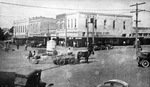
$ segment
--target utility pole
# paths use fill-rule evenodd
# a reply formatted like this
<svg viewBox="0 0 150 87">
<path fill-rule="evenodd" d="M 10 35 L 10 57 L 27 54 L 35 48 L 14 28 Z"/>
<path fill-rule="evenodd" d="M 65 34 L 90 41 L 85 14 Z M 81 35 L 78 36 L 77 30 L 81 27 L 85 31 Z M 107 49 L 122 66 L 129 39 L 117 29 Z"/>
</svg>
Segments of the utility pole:
<svg viewBox="0 0 150 87">
<path fill-rule="evenodd" d="M 93 17 L 89 17 L 90 15 L 89 16 L 88 14 L 86 23 L 87 33 L 87 48 L 89 45 L 89 23 L 92 23 L 92 42 L 94 45 L 95 40 L 94 42 L 94 35 L 95 23 L 95 19 L 93 15 Z"/>
<path fill-rule="evenodd" d="M 144 11 L 146 10 L 140 10 L 138 9 L 138 5 L 141 5 L 146 3 L 144 2 L 140 3 L 137 3 L 129 6 L 131 7 L 136 6 L 136 11 L 131 11 L 131 13 L 136 13 L 136 21 L 135 19 L 136 25 L 136 36 L 135 41 L 136 53 L 136 58 L 138 54 L 138 43 L 137 45 L 138 37 L 138 22 L 140 22 L 138 19 L 138 12 Z"/>
<path fill-rule="evenodd" d="M 47 37 L 48 35 L 47 42 L 49 39 L 49 33 L 50 35 L 49 30 L 49 20 L 48 22 L 48 33 Z"/>
<path fill-rule="evenodd" d="M 93 26 L 92 33 L 92 43 L 93 45 L 95 41 L 94 40 L 94 31 L 95 27 L 94 29 L 95 21 L 94 16 L 92 19 L 92 28 Z"/>
<path fill-rule="evenodd" d="M 89 44 L 89 25 L 88 27 L 89 21 L 89 17 L 88 15 L 86 21 L 87 33 L 87 44 L 86 44 L 88 48 Z"/>
<path fill-rule="evenodd" d="M 64 23 L 65 33 L 65 47 L 67 47 L 67 15 L 65 15 L 65 19 L 63 19 Z"/>
</svg>

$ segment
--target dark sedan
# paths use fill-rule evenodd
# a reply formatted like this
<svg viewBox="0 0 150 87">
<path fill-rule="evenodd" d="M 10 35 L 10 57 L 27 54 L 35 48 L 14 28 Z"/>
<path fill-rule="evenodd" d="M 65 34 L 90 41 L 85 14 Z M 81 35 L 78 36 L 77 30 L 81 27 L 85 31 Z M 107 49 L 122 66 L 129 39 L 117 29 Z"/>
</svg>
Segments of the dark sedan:
<svg viewBox="0 0 150 87">
<path fill-rule="evenodd" d="M 150 51 L 146 51 L 144 50 L 140 52 L 140 56 L 139 54 L 137 58 L 138 65 L 140 65 L 145 68 L 150 66 Z"/>
</svg>

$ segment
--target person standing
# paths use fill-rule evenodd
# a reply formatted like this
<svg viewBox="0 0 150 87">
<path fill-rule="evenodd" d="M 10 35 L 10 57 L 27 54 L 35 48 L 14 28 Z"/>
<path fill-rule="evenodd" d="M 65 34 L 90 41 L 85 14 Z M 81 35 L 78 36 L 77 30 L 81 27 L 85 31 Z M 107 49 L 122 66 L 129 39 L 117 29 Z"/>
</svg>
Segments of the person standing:
<svg viewBox="0 0 150 87">
<path fill-rule="evenodd" d="M 16 41 L 17 49 L 19 49 L 19 41 L 18 40 Z"/>
<path fill-rule="evenodd" d="M 28 40 L 26 40 L 25 46 L 25 50 L 27 50 L 28 46 Z"/>
<path fill-rule="evenodd" d="M 28 59 L 30 60 L 31 57 L 33 57 L 32 52 L 30 50 L 27 58 Z"/>
</svg>

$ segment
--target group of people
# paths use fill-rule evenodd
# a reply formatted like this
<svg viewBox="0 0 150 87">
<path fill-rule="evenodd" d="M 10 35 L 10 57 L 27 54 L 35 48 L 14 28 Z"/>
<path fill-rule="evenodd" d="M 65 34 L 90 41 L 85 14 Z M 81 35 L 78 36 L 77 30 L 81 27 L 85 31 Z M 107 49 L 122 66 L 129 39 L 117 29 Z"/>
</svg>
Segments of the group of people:
<svg viewBox="0 0 150 87">
<path fill-rule="evenodd" d="M 32 57 L 33 59 L 37 57 L 36 51 L 33 51 L 33 54 L 32 51 L 29 51 L 29 53 L 27 59 L 29 59 L 29 61 Z"/>
</svg>

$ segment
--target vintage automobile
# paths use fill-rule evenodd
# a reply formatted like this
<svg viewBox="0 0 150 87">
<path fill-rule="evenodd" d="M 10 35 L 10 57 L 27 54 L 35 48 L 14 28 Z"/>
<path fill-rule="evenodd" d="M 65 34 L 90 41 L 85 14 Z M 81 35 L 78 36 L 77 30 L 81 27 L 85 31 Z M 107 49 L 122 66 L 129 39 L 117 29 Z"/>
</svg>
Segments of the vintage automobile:
<svg viewBox="0 0 150 87">
<path fill-rule="evenodd" d="M 30 44 L 31 47 L 35 47 L 39 44 L 41 44 L 39 42 L 35 41 L 31 41 Z"/>
<path fill-rule="evenodd" d="M 104 84 L 100 84 L 96 87 L 129 87 L 128 83 L 124 81 L 117 79 L 111 79 L 113 80 L 109 80 L 103 83 Z"/>
<path fill-rule="evenodd" d="M 146 68 L 150 66 L 150 51 L 143 50 L 141 51 L 140 52 L 137 58 L 138 65 L 143 67 Z"/>
<path fill-rule="evenodd" d="M 113 45 L 105 43 L 106 44 L 102 43 L 104 44 L 100 43 L 96 43 L 91 45 L 93 45 L 94 52 L 95 51 L 102 50 L 106 50 L 113 49 Z"/>
<path fill-rule="evenodd" d="M 16 72 L 12 72 L 0 71 L 0 83 L 1 87 L 45 87 L 46 85 L 46 83 L 41 81 L 41 74 L 42 70 L 38 70 L 26 68 L 24 69 L 22 69 Z"/>
<path fill-rule="evenodd" d="M 35 46 L 38 48 L 46 48 L 46 44 L 42 43 L 38 44 Z"/>
</svg>

